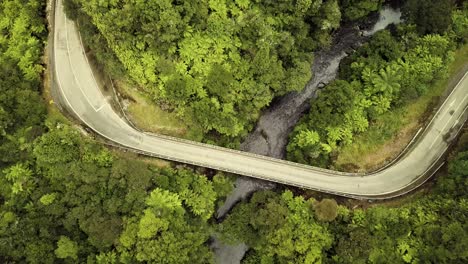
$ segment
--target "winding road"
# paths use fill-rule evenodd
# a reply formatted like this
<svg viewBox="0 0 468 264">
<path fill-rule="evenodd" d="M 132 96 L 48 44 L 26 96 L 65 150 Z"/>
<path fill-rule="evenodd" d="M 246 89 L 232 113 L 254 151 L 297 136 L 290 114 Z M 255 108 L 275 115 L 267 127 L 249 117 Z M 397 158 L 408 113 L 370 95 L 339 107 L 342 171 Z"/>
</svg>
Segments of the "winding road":
<svg viewBox="0 0 468 264">
<path fill-rule="evenodd" d="M 401 157 L 390 166 L 374 173 L 367 174 L 345 173 L 318 168 L 253 154 L 185 140 L 171 137 L 154 135 L 141 132 L 131 126 L 116 113 L 100 90 L 87 59 L 74 22 L 66 18 L 62 5 L 62 0 L 58 0 L 54 14 L 53 51 L 52 57 L 56 86 L 68 109 L 87 126 L 103 137 L 125 148 L 152 156 L 214 169 L 304 188 L 356 198 L 379 199 L 394 197 L 410 191 L 430 177 L 440 166 L 443 155 L 467 118 L 468 98 L 468 78 L 466 73 L 439 109 L 430 123 L 419 135 Z"/>
</svg>

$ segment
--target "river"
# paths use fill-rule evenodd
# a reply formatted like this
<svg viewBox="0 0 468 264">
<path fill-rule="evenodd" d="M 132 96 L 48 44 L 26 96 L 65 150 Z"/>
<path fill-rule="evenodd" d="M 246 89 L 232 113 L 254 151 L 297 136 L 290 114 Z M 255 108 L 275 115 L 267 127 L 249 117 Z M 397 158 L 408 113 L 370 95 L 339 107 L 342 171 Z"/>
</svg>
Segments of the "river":
<svg viewBox="0 0 468 264">
<path fill-rule="evenodd" d="M 241 145 L 241 150 L 277 158 L 284 159 L 288 136 L 300 118 L 310 107 L 309 101 L 315 97 L 316 91 L 331 81 L 336 77 L 340 61 L 349 53 L 364 43 L 368 37 L 392 24 L 401 23 L 401 10 L 385 6 L 380 10 L 377 21 L 370 27 L 354 25 L 348 25 L 340 28 L 334 37 L 333 44 L 329 49 L 317 52 L 312 67 L 313 77 L 301 92 L 292 92 L 275 101 L 261 116 L 254 131 L 250 133 L 246 139 Z M 246 177 L 238 177 L 235 183 L 235 187 L 222 206 L 217 210 L 217 219 L 223 218 L 237 202 L 247 197 L 256 190 L 275 188 L 275 183 L 268 182 Z M 217 263 L 228 264 L 239 264 L 248 248 L 245 244 L 227 245 L 215 238 L 211 246 L 215 253 Z"/>
</svg>

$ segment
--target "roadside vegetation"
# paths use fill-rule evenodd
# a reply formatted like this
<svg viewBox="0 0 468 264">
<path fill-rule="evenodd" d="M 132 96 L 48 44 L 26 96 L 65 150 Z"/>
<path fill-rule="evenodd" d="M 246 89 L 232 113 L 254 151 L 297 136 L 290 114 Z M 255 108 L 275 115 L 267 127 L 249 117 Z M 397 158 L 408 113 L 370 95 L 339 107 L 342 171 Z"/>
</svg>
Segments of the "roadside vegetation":
<svg viewBox="0 0 468 264">
<path fill-rule="evenodd" d="M 196 135 L 191 135 L 189 130 L 185 123 L 173 112 L 165 111 L 144 94 L 139 92 L 131 87 L 124 81 L 114 81 L 114 83 L 120 93 L 127 116 L 136 126 L 144 131 L 190 139 L 197 140 Z"/>
<path fill-rule="evenodd" d="M 343 149 L 355 147 L 361 151 L 353 154 L 364 154 L 374 151 L 388 139 L 396 136 L 405 124 L 412 122 L 425 112 L 431 95 L 439 96 L 443 91 L 437 84 L 447 79 L 449 66 L 454 61 L 454 50 L 459 46 L 462 53 L 467 39 L 468 17 L 468 5 L 458 6 L 452 1 L 432 1 L 429 6 L 425 1 L 410 0 L 403 7 L 403 15 L 408 22 L 414 22 L 417 18 L 418 10 L 424 7 L 428 13 L 437 12 L 436 21 L 431 20 L 430 25 L 417 23 L 404 23 L 391 30 L 386 30 L 376 33 L 370 40 L 340 64 L 339 78 L 321 90 L 317 98 L 312 100 L 310 112 L 303 117 L 290 136 L 290 141 L 287 148 L 288 159 L 303 163 L 329 167 Z M 414 113 L 408 113 L 409 121 L 401 118 L 405 110 L 414 110 Z M 350 160 L 346 167 L 355 167 L 360 165 Z M 355 156 L 356 159 L 363 156 Z"/>
<path fill-rule="evenodd" d="M 436 81 L 426 93 L 416 100 L 411 100 L 405 105 L 394 109 L 377 117 L 367 131 L 361 133 L 355 136 L 352 143 L 344 146 L 337 151 L 336 157 L 333 165 L 335 168 L 347 171 L 352 170 L 364 170 L 366 171 L 376 169 L 381 166 L 390 159 L 396 157 L 400 152 L 411 140 L 417 131 L 427 120 L 434 108 L 447 91 L 455 82 L 452 78 L 444 78 Z M 454 61 L 449 65 L 448 76 L 453 76 L 457 77 L 467 69 L 468 55 L 468 45 L 464 44 L 454 52 Z"/>
</svg>

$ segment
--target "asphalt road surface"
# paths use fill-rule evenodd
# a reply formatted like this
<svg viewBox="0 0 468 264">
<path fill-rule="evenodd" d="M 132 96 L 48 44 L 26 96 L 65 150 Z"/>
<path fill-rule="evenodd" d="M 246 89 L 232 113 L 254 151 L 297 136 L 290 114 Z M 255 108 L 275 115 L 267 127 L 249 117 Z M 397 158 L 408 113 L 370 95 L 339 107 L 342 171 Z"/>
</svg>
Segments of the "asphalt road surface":
<svg viewBox="0 0 468 264">
<path fill-rule="evenodd" d="M 390 166 L 378 172 L 365 175 L 339 172 L 307 166 L 272 158 L 164 136 L 156 136 L 140 132 L 129 125 L 113 110 L 99 88 L 86 57 L 81 41 L 74 23 L 66 18 L 63 11 L 62 0 L 58 0 L 56 5 L 53 50 L 53 59 L 57 86 L 68 108 L 83 122 L 94 131 L 107 139 L 127 148 L 161 158 L 195 165 L 310 189 L 347 196 L 363 198 L 386 198 L 394 196 L 412 188 L 415 183 L 429 177 L 438 168 L 440 159 L 449 146 L 450 142 L 465 122 L 468 102 L 468 78 L 466 73 L 435 115 L 431 122 L 403 156 Z"/>
</svg>

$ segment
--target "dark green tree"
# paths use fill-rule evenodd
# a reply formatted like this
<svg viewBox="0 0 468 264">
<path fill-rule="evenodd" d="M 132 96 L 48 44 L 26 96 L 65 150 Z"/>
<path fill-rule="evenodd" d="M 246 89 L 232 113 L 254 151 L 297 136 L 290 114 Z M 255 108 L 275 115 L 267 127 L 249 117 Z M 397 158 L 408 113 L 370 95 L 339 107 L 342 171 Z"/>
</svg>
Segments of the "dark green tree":
<svg viewBox="0 0 468 264">
<path fill-rule="evenodd" d="M 452 16 L 452 12 L 455 7 L 455 0 L 409 0 L 405 2 L 402 10 L 404 19 L 411 23 L 414 23 L 417 27 L 418 32 L 422 35 L 431 33 L 442 34 L 446 32 L 452 22 L 451 18 Z"/>
</svg>

